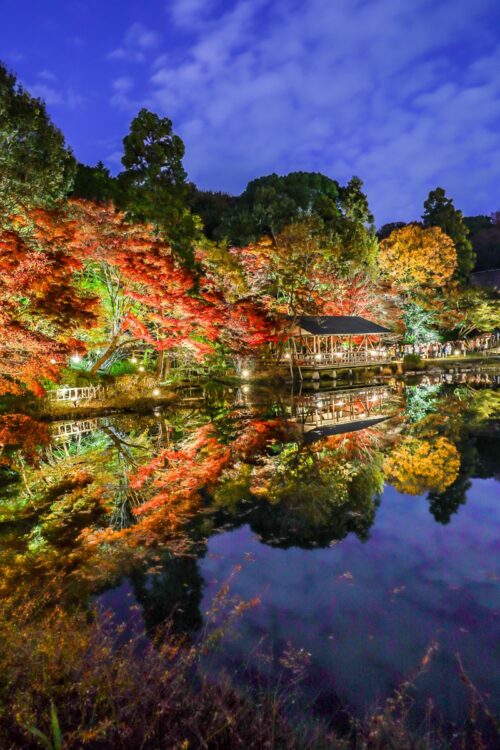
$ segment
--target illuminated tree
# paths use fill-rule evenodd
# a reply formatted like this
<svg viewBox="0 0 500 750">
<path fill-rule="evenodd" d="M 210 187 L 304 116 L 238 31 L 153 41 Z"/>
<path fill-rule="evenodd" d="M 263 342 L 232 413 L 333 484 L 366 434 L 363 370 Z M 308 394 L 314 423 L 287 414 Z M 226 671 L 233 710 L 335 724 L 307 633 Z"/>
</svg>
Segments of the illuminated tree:
<svg viewBox="0 0 500 750">
<path fill-rule="evenodd" d="M 391 451 L 384 461 L 384 469 L 386 481 L 393 485 L 399 492 L 412 495 L 419 495 L 429 491 L 441 493 L 454 482 L 458 475 L 460 464 L 460 456 L 454 444 L 444 437 L 438 437 L 431 439 L 420 438 L 409 436 L 398 446 Z"/>
<path fill-rule="evenodd" d="M 451 239 L 436 227 L 423 228 L 415 224 L 410 224 L 394 231 L 380 243 L 379 264 L 384 278 L 389 285 L 388 293 L 393 303 L 400 308 L 406 334 L 406 340 L 411 343 L 426 343 L 439 338 L 435 328 L 449 323 L 456 295 L 456 283 L 453 279 L 457 261 L 455 248 Z"/>
<path fill-rule="evenodd" d="M 429 343 L 437 340 L 439 336 L 436 331 L 438 324 L 438 316 L 436 310 L 426 308 L 415 302 L 407 302 L 404 306 L 402 315 L 404 324 L 405 334 L 405 339 L 408 343 L 419 344 Z"/>
<path fill-rule="evenodd" d="M 176 261 L 170 246 L 154 233 L 151 226 L 128 223 L 122 213 L 116 211 L 110 206 L 98 206 L 89 202 L 74 200 L 71 205 L 73 219 L 78 225 L 78 240 L 88 257 L 84 276 L 87 287 L 99 294 L 102 300 L 103 340 L 100 347 L 101 351 L 93 367 L 94 373 L 123 347 L 129 347 L 136 342 L 144 342 L 159 351 L 168 351 L 182 345 L 189 347 L 195 355 L 204 355 L 210 348 L 210 343 L 216 340 L 222 315 L 212 300 L 196 289 L 196 277 Z"/>
<path fill-rule="evenodd" d="M 463 335 L 467 335 L 476 332 L 482 333 L 491 332 L 498 328 L 500 317 L 500 298 L 496 292 L 477 287 L 470 287 L 463 290 L 456 300 L 457 313 L 456 313 L 459 323 L 459 329 Z"/>
<path fill-rule="evenodd" d="M 42 382 L 44 378 L 55 380 L 69 353 L 82 349 L 82 343 L 74 339 L 77 329 L 91 327 L 95 322 L 96 298 L 81 292 L 75 278 L 83 267 L 84 252 L 76 251 L 76 225 L 68 219 L 64 211 L 31 210 L 27 215 L 11 218 L 12 229 L 0 232 L 0 392 L 20 393 L 19 383 L 24 383 L 39 396 L 43 394 Z"/>
<path fill-rule="evenodd" d="M 418 296 L 442 287 L 450 281 L 457 267 L 457 255 L 453 242 L 442 230 L 437 227 L 422 228 L 415 223 L 396 230 L 380 243 L 379 263 L 383 272 L 401 292 Z"/>
<path fill-rule="evenodd" d="M 18 414 L 6 414 L 0 416 L 0 464 L 11 466 L 15 466 L 20 455 L 22 460 L 29 465 L 37 465 L 40 458 L 40 449 L 49 444 L 50 440 L 48 426 L 26 415 Z"/>
</svg>

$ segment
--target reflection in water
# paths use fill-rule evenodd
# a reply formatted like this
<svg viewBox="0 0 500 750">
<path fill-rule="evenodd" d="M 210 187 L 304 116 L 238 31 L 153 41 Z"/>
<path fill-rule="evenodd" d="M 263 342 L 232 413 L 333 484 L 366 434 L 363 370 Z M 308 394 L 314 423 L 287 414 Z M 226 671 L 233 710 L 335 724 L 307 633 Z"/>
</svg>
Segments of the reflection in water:
<svg viewBox="0 0 500 750">
<path fill-rule="evenodd" d="M 417 662 L 423 611 L 440 590 L 445 602 L 452 594 L 446 583 L 446 557 L 433 557 L 433 538 L 445 543 L 447 536 L 436 535 L 433 524 L 449 525 L 467 501 L 475 478 L 498 476 L 499 392 L 464 381 L 448 384 L 437 374 L 407 386 L 398 383 L 294 393 L 271 393 L 248 386 L 247 390 L 213 389 L 210 394 L 191 394 L 176 407 L 148 415 L 128 415 L 46 424 L 23 415 L 0 415 L 0 561 L 2 568 L 0 595 L 4 601 L 20 601 L 42 585 L 51 588 L 54 601 L 88 603 L 92 596 L 127 577 L 149 634 L 171 616 L 175 631 L 194 634 L 203 624 L 204 599 L 212 589 L 211 579 L 230 572 L 213 561 L 213 549 L 236 565 L 247 550 L 259 559 L 257 581 L 269 583 L 270 593 L 256 617 L 262 624 L 240 637 L 245 649 L 251 648 L 251 637 L 264 634 L 307 641 L 313 651 L 323 654 L 324 622 L 333 616 L 322 597 L 322 582 L 329 569 L 337 570 L 329 595 L 335 598 L 336 647 L 341 643 L 348 662 L 323 657 L 325 689 L 334 692 L 335 669 L 342 675 L 351 701 L 354 683 L 363 703 L 361 639 L 369 639 L 377 629 L 376 607 L 388 631 L 400 632 L 397 611 L 384 600 L 374 605 L 371 570 L 383 560 L 390 571 L 398 558 L 397 582 L 386 590 L 413 591 L 405 605 L 403 651 L 383 653 L 377 669 L 373 652 L 365 698 L 371 700 L 375 683 L 392 683 L 401 666 Z M 259 595 L 251 564 L 242 574 L 242 595 Z M 294 574 L 299 580 L 307 569 L 310 592 L 290 585 Z M 310 631 L 301 631 L 303 597 L 308 601 Z M 427 543 L 421 559 L 432 559 L 431 568 L 418 567 L 416 548 Z M 451 615 L 445 606 L 442 622 L 435 613 L 430 620 L 445 631 Z M 468 587 L 469 607 L 476 610 L 481 591 Z M 481 546 L 484 527 L 471 525 L 469 532 Z M 461 577 L 461 586 L 474 577 L 470 566 Z M 492 614 L 488 609 L 482 627 L 489 632 Z M 484 551 L 486 566 L 493 565 L 492 549 Z M 482 665 L 483 655 L 478 647 L 472 658 Z M 429 593 L 429 576 L 437 578 L 436 589 Z M 404 558 L 411 546 L 411 575 Z M 270 625 L 274 616 L 281 618 L 279 627 Z M 362 616 L 371 607 L 371 620 Z M 355 597 L 349 594 L 356 579 Z M 383 527 L 386 543 L 379 542 Z M 281 623 L 285 611 L 288 627 Z"/>
</svg>

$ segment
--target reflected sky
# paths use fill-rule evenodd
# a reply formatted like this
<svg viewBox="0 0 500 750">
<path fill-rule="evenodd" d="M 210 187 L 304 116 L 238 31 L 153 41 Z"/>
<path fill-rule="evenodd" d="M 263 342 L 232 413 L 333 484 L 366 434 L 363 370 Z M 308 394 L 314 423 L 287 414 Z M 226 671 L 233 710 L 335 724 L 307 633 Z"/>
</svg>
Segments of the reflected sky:
<svg viewBox="0 0 500 750">
<path fill-rule="evenodd" d="M 386 696 L 415 669 L 432 640 L 440 644 L 428 674 L 419 679 L 417 686 L 420 704 L 432 696 L 451 719 L 458 720 L 467 698 L 458 676 L 455 653 L 459 653 L 470 676 L 495 705 L 500 707 L 497 665 L 500 659 L 500 502 L 499 486 L 495 480 L 473 480 L 465 506 L 448 527 L 434 523 L 424 497 L 405 496 L 386 486 L 369 541 L 365 544 L 352 535 L 330 549 L 306 551 L 296 548 L 283 551 L 262 544 L 248 526 L 212 538 L 200 567 L 206 584 L 202 608 L 207 609 L 212 595 L 239 562 L 245 566 L 233 585 L 238 594 L 245 598 L 261 595 L 262 606 L 250 611 L 225 647 L 236 663 L 245 660 L 250 647 L 263 637 L 276 653 L 290 640 L 311 652 L 310 698 L 330 692 L 362 712 L 379 698 Z"/>
</svg>

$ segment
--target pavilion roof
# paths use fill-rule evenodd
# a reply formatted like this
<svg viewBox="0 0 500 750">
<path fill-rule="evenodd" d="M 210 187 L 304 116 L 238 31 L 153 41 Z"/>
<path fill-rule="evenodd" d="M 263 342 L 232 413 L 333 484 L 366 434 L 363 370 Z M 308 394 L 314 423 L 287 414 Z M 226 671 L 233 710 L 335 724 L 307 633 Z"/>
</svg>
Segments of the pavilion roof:
<svg viewBox="0 0 500 750">
<path fill-rule="evenodd" d="M 357 316 L 300 316 L 297 320 L 297 326 L 304 331 L 313 335 L 363 335 L 391 333 L 390 330 L 364 318 Z"/>
<path fill-rule="evenodd" d="M 343 423 L 336 425 L 325 425 L 308 430 L 304 432 L 304 443 L 311 443 L 329 436 L 344 434 L 363 430 L 376 425 L 389 419 L 389 416 L 384 415 L 376 417 L 360 420 L 355 420 L 351 422 Z"/>
</svg>

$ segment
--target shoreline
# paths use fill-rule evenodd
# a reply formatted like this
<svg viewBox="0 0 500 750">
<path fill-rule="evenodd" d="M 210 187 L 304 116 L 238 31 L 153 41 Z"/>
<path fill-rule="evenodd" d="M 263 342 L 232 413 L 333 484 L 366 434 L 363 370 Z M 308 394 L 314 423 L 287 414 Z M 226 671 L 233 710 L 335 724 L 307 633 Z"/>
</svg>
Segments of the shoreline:
<svg viewBox="0 0 500 750">
<path fill-rule="evenodd" d="M 77 404 L 70 402 L 52 402 L 45 399 L 38 401 L 31 399 L 26 403 L 12 404 L 10 408 L 2 408 L 1 414 L 22 413 L 49 422 L 71 419 L 83 419 L 91 417 L 100 417 L 120 413 L 152 413 L 156 408 L 168 406 L 180 400 L 182 391 L 191 388 L 204 388 L 208 382 L 199 379 L 190 383 L 159 386 L 162 391 L 161 395 L 135 398 L 129 395 L 125 396 L 116 393 L 108 398 Z M 362 383 L 375 378 L 385 379 L 391 377 L 401 379 L 428 374 L 450 374 L 496 370 L 500 370 L 500 354 L 496 356 L 466 357 L 461 356 L 423 360 L 419 368 L 403 371 L 401 359 L 383 367 L 381 372 L 373 373 L 374 368 L 356 369 L 354 377 L 346 378 L 347 368 L 339 371 L 339 378 L 323 377 L 319 382 L 329 381 L 330 385 L 344 387 L 347 380 L 356 383 Z M 209 382 L 217 384 L 236 387 L 247 386 L 263 387 L 276 386 L 279 376 L 279 386 L 289 386 L 292 381 L 276 373 L 251 378 L 227 377 L 222 379 L 214 378 Z M 302 382 L 308 384 L 311 379 L 307 378 Z"/>
</svg>

